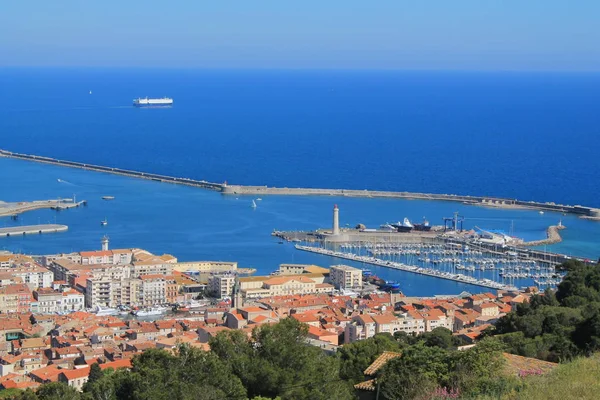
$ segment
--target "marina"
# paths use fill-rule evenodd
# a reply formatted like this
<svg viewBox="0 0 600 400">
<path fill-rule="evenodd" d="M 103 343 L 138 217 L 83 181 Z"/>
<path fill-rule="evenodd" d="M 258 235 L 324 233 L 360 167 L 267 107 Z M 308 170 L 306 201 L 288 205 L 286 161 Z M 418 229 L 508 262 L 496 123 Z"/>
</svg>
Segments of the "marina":
<svg viewBox="0 0 600 400">
<path fill-rule="evenodd" d="M 403 271 L 443 279 L 489 288 L 500 290 L 517 290 L 516 286 L 496 282 L 489 279 L 479 279 L 459 273 L 453 273 L 436 270 L 432 268 L 427 268 L 414 266 L 392 261 L 388 261 L 371 256 L 362 256 L 347 252 L 342 252 L 309 246 L 297 245 L 294 248 L 303 251 L 311 252 L 332 257 L 340 258 L 349 260 Z"/>
</svg>

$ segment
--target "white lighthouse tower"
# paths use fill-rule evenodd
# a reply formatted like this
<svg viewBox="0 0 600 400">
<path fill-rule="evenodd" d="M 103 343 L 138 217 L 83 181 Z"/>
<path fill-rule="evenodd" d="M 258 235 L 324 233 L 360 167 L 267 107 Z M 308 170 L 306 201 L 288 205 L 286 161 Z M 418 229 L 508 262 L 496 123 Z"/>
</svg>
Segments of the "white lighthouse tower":
<svg viewBox="0 0 600 400">
<path fill-rule="evenodd" d="M 108 236 L 104 236 L 102 239 L 101 244 L 102 242 L 102 251 L 108 251 L 109 249 L 109 240 Z"/>
<path fill-rule="evenodd" d="M 333 210 L 333 220 L 332 235 L 338 235 L 340 234 L 339 227 L 339 210 L 337 204 L 335 204 Z"/>
</svg>

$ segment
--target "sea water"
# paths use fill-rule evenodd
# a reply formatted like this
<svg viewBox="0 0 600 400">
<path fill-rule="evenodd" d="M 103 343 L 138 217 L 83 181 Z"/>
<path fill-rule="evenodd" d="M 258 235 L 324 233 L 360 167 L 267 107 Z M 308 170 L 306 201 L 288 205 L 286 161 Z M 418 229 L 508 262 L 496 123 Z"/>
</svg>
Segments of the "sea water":
<svg viewBox="0 0 600 400">
<path fill-rule="evenodd" d="M 598 75 L 319 71 L 63 70 L 0 70 L 0 149 L 220 182 L 290 186 L 382 189 L 497 196 L 598 206 L 600 162 L 594 153 L 600 118 L 596 112 L 600 82 Z M 273 229 L 303 230 L 330 226 L 332 204 L 340 205 L 342 225 L 363 223 L 370 227 L 407 218 L 417 222 L 424 216 L 436 225 L 457 210 L 466 217 L 466 228 L 502 229 L 529 240 L 545 238 L 545 228 L 563 219 L 563 242 L 546 249 L 594 258 L 599 254 L 600 224 L 570 216 L 530 211 L 489 209 L 453 203 L 403 200 L 266 196 L 253 211 L 250 197 L 233 197 L 193 188 L 0 158 L 0 200 L 13 201 L 75 196 L 89 201 L 88 207 L 60 212 L 45 210 L 22 214 L 17 222 L 1 217 L 2 226 L 55 222 L 69 225 L 68 233 L 1 239 L 0 248 L 34 254 L 98 249 L 101 236 L 108 234 L 112 247 L 141 247 L 157 253 L 168 252 L 183 260 L 217 259 L 238 261 L 241 267 L 252 267 L 265 274 L 284 262 L 307 262 L 325 266 L 343 261 L 296 251 L 288 244 L 280 245 L 269 236 Z M 464 289 L 482 291 L 468 285 L 372 267 L 380 276 L 400 280 L 406 294 L 456 293 Z M 175 105 L 165 109 L 140 109 L 130 106 L 134 96 L 173 96 Z M 103 195 L 116 196 L 114 201 L 101 201 Z M 107 227 L 99 224 L 106 217 Z"/>
</svg>

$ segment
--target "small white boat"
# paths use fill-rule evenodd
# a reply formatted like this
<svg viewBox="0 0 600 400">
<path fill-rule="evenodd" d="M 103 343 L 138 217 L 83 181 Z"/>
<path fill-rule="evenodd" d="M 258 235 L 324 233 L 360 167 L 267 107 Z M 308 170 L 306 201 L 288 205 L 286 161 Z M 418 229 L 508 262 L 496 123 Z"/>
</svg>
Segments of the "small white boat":
<svg viewBox="0 0 600 400">
<path fill-rule="evenodd" d="M 167 310 L 167 308 L 163 307 L 150 307 L 152 308 L 148 308 L 136 311 L 134 313 L 137 317 L 154 316 L 160 315 L 164 314 Z"/>
<path fill-rule="evenodd" d="M 544 211 L 539 211 L 539 214 L 542 215 L 544 214 Z"/>
<path fill-rule="evenodd" d="M 89 94 L 92 95 L 92 91 L 90 89 Z"/>
<path fill-rule="evenodd" d="M 256 201 L 262 201 L 262 198 L 257 198 Z"/>
<path fill-rule="evenodd" d="M 94 312 L 98 317 L 105 316 L 112 316 L 117 315 L 119 314 L 119 310 L 112 308 L 104 308 L 100 306 L 97 306 L 95 312 Z"/>
<path fill-rule="evenodd" d="M 101 221 L 101 226 L 106 226 L 107 224 L 108 223 L 106 217 L 105 219 Z"/>
<path fill-rule="evenodd" d="M 105 200 L 114 200 L 115 197 L 113 196 L 102 196 L 102 199 Z"/>
</svg>

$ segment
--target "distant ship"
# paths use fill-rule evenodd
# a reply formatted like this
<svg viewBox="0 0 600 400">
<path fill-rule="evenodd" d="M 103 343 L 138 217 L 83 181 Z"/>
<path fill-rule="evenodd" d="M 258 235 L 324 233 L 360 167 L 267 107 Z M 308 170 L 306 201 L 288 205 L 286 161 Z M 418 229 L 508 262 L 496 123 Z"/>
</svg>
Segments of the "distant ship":
<svg viewBox="0 0 600 400">
<path fill-rule="evenodd" d="M 399 222 L 392 224 L 391 225 L 395 228 L 396 228 L 398 232 L 410 232 L 414 227 L 408 218 L 404 218 L 403 222 Z"/>
<path fill-rule="evenodd" d="M 133 101 L 133 105 L 136 106 L 164 106 L 171 105 L 173 104 L 173 100 L 174 99 L 165 97 L 163 98 L 149 98 L 145 97 L 147 98 L 142 98 L 134 99 Z"/>
<path fill-rule="evenodd" d="M 101 226 L 106 226 L 107 224 L 108 223 L 106 217 L 105 219 L 101 221 Z"/>
</svg>

